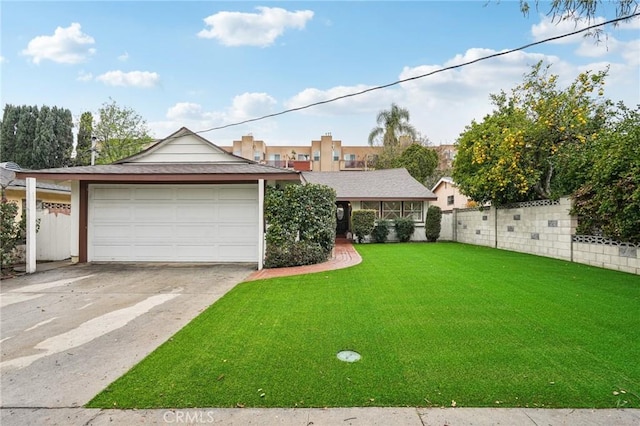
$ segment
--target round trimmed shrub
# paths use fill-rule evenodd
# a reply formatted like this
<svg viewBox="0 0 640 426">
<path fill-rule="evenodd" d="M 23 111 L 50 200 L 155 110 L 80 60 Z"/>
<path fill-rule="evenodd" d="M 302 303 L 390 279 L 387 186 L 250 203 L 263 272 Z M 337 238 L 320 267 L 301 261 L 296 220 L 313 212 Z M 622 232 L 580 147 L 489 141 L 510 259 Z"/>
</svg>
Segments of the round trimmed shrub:
<svg viewBox="0 0 640 426">
<path fill-rule="evenodd" d="M 390 230 L 390 224 L 388 220 L 382 219 L 377 222 L 371 234 L 373 240 L 377 243 L 384 243 L 387 241 Z"/>
<path fill-rule="evenodd" d="M 395 229 L 397 237 L 400 242 L 408 242 L 411 238 L 414 232 L 415 228 L 414 221 L 410 218 L 398 218 L 394 220 L 395 224 Z"/>
</svg>

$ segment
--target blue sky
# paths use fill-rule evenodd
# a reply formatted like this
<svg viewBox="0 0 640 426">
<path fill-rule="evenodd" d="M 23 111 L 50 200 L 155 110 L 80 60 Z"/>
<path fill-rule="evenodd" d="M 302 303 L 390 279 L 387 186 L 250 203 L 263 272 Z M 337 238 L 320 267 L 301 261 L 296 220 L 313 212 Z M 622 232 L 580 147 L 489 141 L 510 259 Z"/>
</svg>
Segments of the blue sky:
<svg viewBox="0 0 640 426">
<path fill-rule="evenodd" d="M 516 1 L 346 2 L 202 2 L 113 2 L 1 1 L 1 100 L 3 104 L 31 104 L 67 107 L 77 118 L 84 111 L 96 112 L 109 98 L 142 114 L 155 137 L 164 137 L 183 126 L 198 131 L 268 114 L 373 87 L 574 30 L 574 23 L 550 23 L 545 3 L 524 18 Z M 204 137 L 219 145 L 231 145 L 233 140 L 250 133 L 270 145 L 304 145 L 328 132 L 348 145 L 365 145 L 378 112 L 395 103 L 410 110 L 412 124 L 434 144 L 453 143 L 466 125 L 492 111 L 488 94 L 511 89 L 537 60 L 546 59 L 563 84 L 572 81 L 580 71 L 610 68 L 606 96 L 633 105 L 640 103 L 640 18 L 615 28 L 609 26 L 600 44 L 580 36 L 544 45 L 334 103 L 244 125 L 203 133 Z M 615 17 L 613 8 L 597 18 L 603 21 Z"/>
</svg>

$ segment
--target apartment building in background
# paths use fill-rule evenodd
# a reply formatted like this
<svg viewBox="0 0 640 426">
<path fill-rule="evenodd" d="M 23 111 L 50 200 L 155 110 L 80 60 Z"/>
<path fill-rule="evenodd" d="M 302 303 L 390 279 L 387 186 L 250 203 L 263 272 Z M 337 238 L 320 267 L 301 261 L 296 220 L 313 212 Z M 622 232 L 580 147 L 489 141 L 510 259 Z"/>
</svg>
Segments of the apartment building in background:
<svg viewBox="0 0 640 426">
<path fill-rule="evenodd" d="M 241 140 L 233 140 L 233 146 L 221 146 L 225 150 L 238 156 L 272 166 L 292 169 L 302 171 L 349 171 L 368 170 L 371 166 L 380 149 L 379 147 L 363 146 L 344 146 L 341 140 L 334 140 L 333 136 L 329 133 L 324 135 L 318 140 L 312 140 L 310 145 L 268 146 L 264 141 L 255 139 L 253 135 L 242 136 Z"/>
<path fill-rule="evenodd" d="M 333 139 L 332 134 L 328 133 L 306 145 L 269 146 L 262 140 L 255 139 L 253 135 L 245 135 L 239 140 L 233 140 L 233 146 L 220 146 L 224 150 L 237 156 L 272 166 L 303 171 L 319 171 L 323 172 L 338 171 L 364 171 L 372 168 L 376 157 L 381 151 L 381 147 L 361 146 L 354 146 L 344 145 L 341 140 Z M 440 160 L 440 168 L 450 168 L 452 161 L 455 156 L 455 147 L 451 145 L 434 146 Z"/>
</svg>

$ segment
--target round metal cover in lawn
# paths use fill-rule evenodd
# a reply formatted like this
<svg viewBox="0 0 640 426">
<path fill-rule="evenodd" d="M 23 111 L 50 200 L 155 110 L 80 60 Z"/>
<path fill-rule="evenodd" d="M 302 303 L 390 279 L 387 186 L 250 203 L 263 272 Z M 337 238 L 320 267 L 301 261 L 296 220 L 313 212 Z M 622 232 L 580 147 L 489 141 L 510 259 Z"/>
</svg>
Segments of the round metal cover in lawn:
<svg viewBox="0 0 640 426">
<path fill-rule="evenodd" d="M 347 362 L 355 362 L 361 359 L 361 355 L 357 352 L 350 350 L 344 350 L 337 353 L 337 358 L 342 361 Z"/>
</svg>

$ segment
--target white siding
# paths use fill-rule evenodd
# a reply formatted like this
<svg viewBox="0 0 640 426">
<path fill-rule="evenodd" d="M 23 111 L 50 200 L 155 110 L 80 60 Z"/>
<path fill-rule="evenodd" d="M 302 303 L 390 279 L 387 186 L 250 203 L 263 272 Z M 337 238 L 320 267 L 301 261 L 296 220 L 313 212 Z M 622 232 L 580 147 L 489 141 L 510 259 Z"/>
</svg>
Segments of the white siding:
<svg viewBox="0 0 640 426">
<path fill-rule="evenodd" d="M 88 261 L 154 261 L 187 262 L 258 262 L 258 189 L 256 184 L 231 185 L 112 185 L 90 185 L 89 199 Z"/>
<path fill-rule="evenodd" d="M 175 163 L 198 162 L 219 162 L 240 161 L 223 150 L 205 142 L 193 135 L 185 135 L 169 141 L 151 152 L 135 160 L 135 162 L 144 163 Z"/>
</svg>

